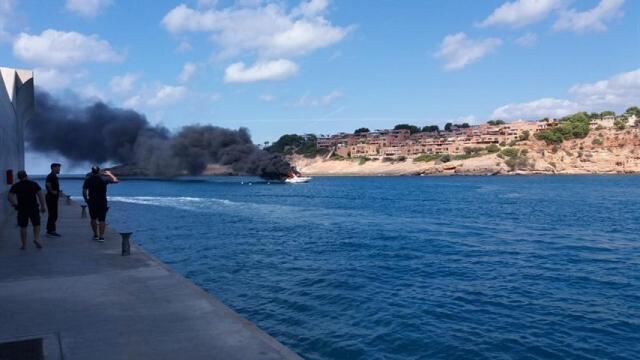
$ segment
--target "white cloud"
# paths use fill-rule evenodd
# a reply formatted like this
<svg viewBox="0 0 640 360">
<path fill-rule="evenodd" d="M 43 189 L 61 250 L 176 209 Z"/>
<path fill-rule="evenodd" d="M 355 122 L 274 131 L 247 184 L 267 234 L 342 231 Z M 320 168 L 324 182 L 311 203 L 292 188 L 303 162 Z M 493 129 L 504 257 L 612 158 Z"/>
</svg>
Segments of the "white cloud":
<svg viewBox="0 0 640 360">
<path fill-rule="evenodd" d="M 624 0 L 601 0 L 598 5 L 591 9 L 583 12 L 579 12 L 574 9 L 562 12 L 552 28 L 555 30 L 568 30 L 577 32 L 594 31 L 607 31 L 606 22 L 622 15 L 621 7 L 624 3 Z"/>
<path fill-rule="evenodd" d="M 106 97 L 101 89 L 94 84 L 88 84 L 79 89 L 79 94 L 84 98 L 92 102 L 100 101 L 105 102 L 107 98 Z"/>
<path fill-rule="evenodd" d="M 189 96 L 187 87 L 181 86 L 177 86 L 162 84 L 148 85 L 144 84 L 139 92 L 129 97 L 123 102 L 123 106 L 129 108 L 139 109 L 147 107 L 157 108 L 177 103 Z"/>
<path fill-rule="evenodd" d="M 328 8 L 329 4 L 329 0 L 310 0 L 308 1 L 302 1 L 297 7 L 292 10 L 292 15 L 298 15 L 300 14 L 306 16 L 315 16 L 322 13 Z"/>
<path fill-rule="evenodd" d="M 187 94 L 187 90 L 184 86 L 179 86 L 161 85 L 157 90 L 146 102 L 150 106 L 163 106 L 173 104 L 183 99 Z"/>
<path fill-rule="evenodd" d="M 456 34 L 446 36 L 442 42 L 439 50 L 435 55 L 436 58 L 443 58 L 446 63 L 444 67 L 447 70 L 455 70 L 464 68 L 465 66 L 478 60 L 493 51 L 503 43 L 499 38 L 491 38 L 475 40 L 468 38 L 466 34 L 461 32 Z"/>
<path fill-rule="evenodd" d="M 510 2 L 506 2 L 496 9 L 484 20 L 476 25 L 482 27 L 497 25 L 505 25 L 513 27 L 522 27 L 542 20 L 548 16 L 552 11 L 561 7 L 566 0 L 517 0 Z"/>
<path fill-rule="evenodd" d="M 537 119 L 547 117 L 560 117 L 580 111 L 597 111 L 610 110 L 619 111 L 638 104 L 640 97 L 640 68 L 635 70 L 615 75 L 608 79 L 591 83 L 574 85 L 568 90 L 573 99 L 544 98 L 525 103 L 510 104 L 497 108 L 490 117 L 496 119 L 512 120 L 521 118 L 526 119 Z"/>
<path fill-rule="evenodd" d="M 185 83 L 191 80 L 191 79 L 195 74 L 198 68 L 198 65 L 194 63 L 188 62 L 183 65 L 183 66 L 182 70 L 178 77 L 178 81 L 182 83 Z"/>
<path fill-rule="evenodd" d="M 638 105 L 640 102 L 640 68 L 632 71 L 618 74 L 608 79 L 595 82 L 596 83 L 579 84 L 575 85 L 570 88 L 569 93 L 575 96 L 581 103 L 590 108 L 601 106 L 601 107 L 608 106 L 612 107 Z"/>
<path fill-rule="evenodd" d="M 338 100 L 344 97 L 344 95 L 340 90 L 335 90 L 325 95 L 318 98 L 313 98 L 306 94 L 299 98 L 295 105 L 295 106 L 300 107 L 325 107 L 331 105 Z"/>
<path fill-rule="evenodd" d="M 342 52 L 340 50 L 333 52 L 333 54 L 329 57 L 328 61 L 331 62 L 332 62 L 342 57 Z"/>
<path fill-rule="evenodd" d="M 0 42 L 7 41 L 11 39 L 11 34 L 7 31 L 8 23 L 12 16 L 14 4 L 13 0 L 0 0 Z"/>
<path fill-rule="evenodd" d="M 115 93 L 121 94 L 125 94 L 131 92 L 139 77 L 137 74 L 128 73 L 120 76 L 114 76 L 110 82 L 110 86 L 111 90 Z"/>
<path fill-rule="evenodd" d="M 258 7 L 262 5 L 265 1 L 266 0 L 235 0 L 235 5 L 239 7 Z"/>
<path fill-rule="evenodd" d="M 126 108 L 130 108 L 134 109 L 137 108 L 142 105 L 143 101 L 143 99 L 142 95 L 138 94 L 133 96 L 129 98 L 123 102 L 123 106 Z"/>
<path fill-rule="evenodd" d="M 269 61 L 259 62 L 250 67 L 247 68 L 243 62 L 234 63 L 226 68 L 225 72 L 224 81 L 228 83 L 237 82 L 243 83 L 270 80 L 282 80 L 295 75 L 298 71 L 298 66 L 291 61 L 284 59 Z"/>
<path fill-rule="evenodd" d="M 536 45 L 538 41 L 538 36 L 534 33 L 530 32 L 526 34 L 517 38 L 515 41 L 518 45 L 525 47 L 531 47 Z"/>
<path fill-rule="evenodd" d="M 259 97 L 259 99 L 265 102 L 271 102 L 275 100 L 275 96 L 270 94 L 261 94 Z"/>
<path fill-rule="evenodd" d="M 30 35 L 23 32 L 18 36 L 13 45 L 13 51 L 15 56 L 25 61 L 35 64 L 53 67 L 69 67 L 88 62 L 102 63 L 107 62 L 118 62 L 123 60 L 124 56 L 116 52 L 107 41 L 101 39 L 96 35 L 85 35 L 75 32 L 66 32 L 49 29 L 44 31 L 39 35 Z"/>
<path fill-rule="evenodd" d="M 176 50 L 182 53 L 191 51 L 193 49 L 191 44 L 189 42 L 185 41 L 181 41 Z"/>
<path fill-rule="evenodd" d="M 217 4 L 218 0 L 198 0 L 197 3 L 198 7 L 215 7 Z"/>
<path fill-rule="evenodd" d="M 91 18 L 95 17 L 105 8 L 112 4 L 112 0 L 67 0 L 65 6 L 68 11 L 75 13 L 81 16 Z"/>
<path fill-rule="evenodd" d="M 334 44 L 342 40 L 351 31 L 353 27 L 341 27 L 333 25 L 319 13 L 326 8 L 328 2 L 313 0 L 301 4 L 289 12 L 279 3 L 271 3 L 254 7 L 231 7 L 220 10 L 215 9 L 201 10 L 193 9 L 184 4 L 179 5 L 166 14 L 161 23 L 169 31 L 173 33 L 198 32 L 208 32 L 212 34 L 212 38 L 222 49 L 221 57 L 229 57 L 237 55 L 245 51 L 258 54 L 263 58 L 276 58 L 284 56 L 299 56 Z"/>
<path fill-rule="evenodd" d="M 214 92 L 216 93 L 212 93 L 209 97 L 209 100 L 213 102 L 217 102 L 218 101 L 222 98 L 222 94 L 218 92 Z"/>
<path fill-rule="evenodd" d="M 62 89 L 67 87 L 74 81 L 84 78 L 87 74 L 85 70 L 76 70 L 78 69 L 71 70 L 43 67 L 36 67 L 34 70 L 34 81 L 37 86 L 50 90 Z"/>
<path fill-rule="evenodd" d="M 491 119 L 513 120 L 518 119 L 539 119 L 547 117 L 556 118 L 564 116 L 581 110 L 579 105 L 575 102 L 567 100 L 552 98 L 543 98 L 531 102 L 515 104 L 509 104 L 498 108 L 491 114 Z"/>
</svg>

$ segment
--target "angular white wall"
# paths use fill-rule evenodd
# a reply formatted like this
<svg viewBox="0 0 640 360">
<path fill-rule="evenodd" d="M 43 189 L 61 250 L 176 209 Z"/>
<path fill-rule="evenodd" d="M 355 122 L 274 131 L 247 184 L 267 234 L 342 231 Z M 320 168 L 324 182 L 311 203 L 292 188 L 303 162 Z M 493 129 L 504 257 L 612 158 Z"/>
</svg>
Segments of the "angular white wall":
<svg viewBox="0 0 640 360">
<path fill-rule="evenodd" d="M 0 224 L 4 226 L 13 211 L 9 206 L 7 199 L 7 193 L 10 186 L 6 181 L 6 171 L 12 168 L 15 180 L 17 171 L 24 169 L 24 128 L 27 121 L 34 115 L 34 94 L 33 71 L 19 70 L 0 67 Z"/>
</svg>

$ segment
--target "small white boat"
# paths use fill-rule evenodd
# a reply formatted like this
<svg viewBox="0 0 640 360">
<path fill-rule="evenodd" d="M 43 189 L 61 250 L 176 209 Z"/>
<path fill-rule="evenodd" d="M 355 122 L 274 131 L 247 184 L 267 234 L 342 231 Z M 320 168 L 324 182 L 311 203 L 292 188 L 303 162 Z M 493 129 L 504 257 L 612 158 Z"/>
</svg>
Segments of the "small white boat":
<svg viewBox="0 0 640 360">
<path fill-rule="evenodd" d="M 310 181 L 311 179 L 311 177 L 298 176 L 294 175 L 290 177 L 289 176 L 286 180 L 285 178 L 285 183 L 290 183 L 294 184 L 299 183 L 306 183 Z"/>
</svg>

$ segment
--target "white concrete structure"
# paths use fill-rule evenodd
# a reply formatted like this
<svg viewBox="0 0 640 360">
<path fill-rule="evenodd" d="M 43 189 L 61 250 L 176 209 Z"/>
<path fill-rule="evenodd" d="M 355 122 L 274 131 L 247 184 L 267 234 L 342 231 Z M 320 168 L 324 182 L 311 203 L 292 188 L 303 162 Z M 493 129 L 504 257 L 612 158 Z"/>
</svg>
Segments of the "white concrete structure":
<svg viewBox="0 0 640 360">
<path fill-rule="evenodd" d="M 7 192 L 10 186 L 7 182 L 6 173 L 11 169 L 15 180 L 17 171 L 24 169 L 24 128 L 27 121 L 34 115 L 34 93 L 33 72 L 29 70 L 22 70 L 0 67 L 0 173 L 0 224 L 4 225 L 10 212 L 8 201 L 6 200 Z"/>
</svg>

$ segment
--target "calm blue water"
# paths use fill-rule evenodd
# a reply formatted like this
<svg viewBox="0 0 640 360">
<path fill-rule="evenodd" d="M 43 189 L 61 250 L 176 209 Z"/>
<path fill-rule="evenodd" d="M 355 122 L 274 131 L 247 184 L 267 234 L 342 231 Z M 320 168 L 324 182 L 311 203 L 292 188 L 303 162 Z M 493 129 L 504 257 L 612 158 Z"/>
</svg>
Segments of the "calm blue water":
<svg viewBox="0 0 640 360">
<path fill-rule="evenodd" d="M 247 184 L 257 179 L 222 178 L 199 181 L 126 181 L 110 187 L 111 205 L 109 222 L 120 229 L 133 229 L 135 241 L 301 355 L 313 359 L 639 359 L 640 344 L 640 176 L 564 177 L 416 177 L 318 178 L 304 185 Z M 79 196 L 80 181 L 63 180 L 62 189 Z"/>
</svg>

